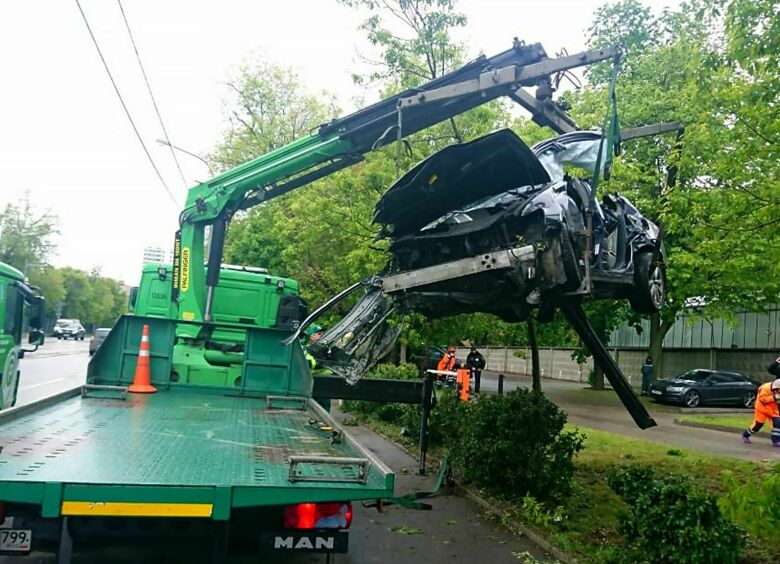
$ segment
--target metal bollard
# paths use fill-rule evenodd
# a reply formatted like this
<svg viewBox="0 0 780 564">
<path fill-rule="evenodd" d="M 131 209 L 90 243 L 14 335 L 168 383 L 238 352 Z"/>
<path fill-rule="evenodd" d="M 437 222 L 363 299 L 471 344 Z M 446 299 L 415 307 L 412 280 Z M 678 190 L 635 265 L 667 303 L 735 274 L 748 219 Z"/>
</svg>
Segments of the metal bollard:
<svg viewBox="0 0 780 564">
<path fill-rule="evenodd" d="M 499 374 L 498 377 L 498 390 L 497 392 L 499 396 L 503 395 L 504 383 L 504 374 Z"/>
</svg>

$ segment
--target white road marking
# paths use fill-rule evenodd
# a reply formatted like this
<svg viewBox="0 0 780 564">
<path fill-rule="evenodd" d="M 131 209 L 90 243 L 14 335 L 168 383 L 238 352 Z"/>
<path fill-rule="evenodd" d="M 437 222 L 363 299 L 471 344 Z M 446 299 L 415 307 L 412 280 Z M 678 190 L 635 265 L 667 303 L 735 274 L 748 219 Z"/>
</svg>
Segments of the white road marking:
<svg viewBox="0 0 780 564">
<path fill-rule="evenodd" d="M 28 386 L 20 387 L 19 389 L 20 391 L 24 390 L 28 390 L 48 385 L 58 382 L 66 380 L 66 378 L 63 377 L 43 382 Z"/>
</svg>

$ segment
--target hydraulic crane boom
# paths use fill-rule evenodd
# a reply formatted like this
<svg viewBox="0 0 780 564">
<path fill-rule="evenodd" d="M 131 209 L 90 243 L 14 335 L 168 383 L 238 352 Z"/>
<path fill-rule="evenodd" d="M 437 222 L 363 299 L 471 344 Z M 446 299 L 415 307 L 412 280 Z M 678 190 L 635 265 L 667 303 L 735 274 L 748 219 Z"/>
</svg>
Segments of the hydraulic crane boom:
<svg viewBox="0 0 780 564">
<path fill-rule="evenodd" d="M 314 133 L 224 173 L 191 189 L 188 195 L 186 206 L 181 214 L 174 255 L 173 297 L 178 299 L 178 318 L 187 321 L 210 321 L 214 289 L 218 282 L 225 234 L 229 220 L 235 212 L 267 201 L 360 161 L 366 153 L 399 140 L 504 95 L 516 100 L 529 98 L 521 88 L 549 83 L 550 75 L 571 68 L 611 58 L 617 54 L 613 48 L 600 49 L 551 60 L 539 43 L 527 45 L 516 40 L 512 48 L 492 57 L 482 56 L 459 69 L 416 88 L 400 93 L 352 114 L 323 125 Z M 206 272 L 201 266 L 205 262 L 204 233 L 206 225 L 213 226 Z M 178 334 L 183 337 L 196 337 L 201 330 L 196 325 L 181 325 Z M 555 127 L 556 118 L 546 104 L 544 118 Z"/>
</svg>

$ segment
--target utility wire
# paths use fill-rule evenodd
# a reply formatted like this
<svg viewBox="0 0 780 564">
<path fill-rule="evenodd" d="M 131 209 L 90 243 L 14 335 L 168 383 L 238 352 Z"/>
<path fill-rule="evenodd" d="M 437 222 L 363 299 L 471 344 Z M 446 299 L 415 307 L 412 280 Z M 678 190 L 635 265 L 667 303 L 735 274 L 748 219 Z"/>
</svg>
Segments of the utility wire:
<svg viewBox="0 0 780 564">
<path fill-rule="evenodd" d="M 150 83 L 141 60 L 139 52 L 128 22 L 121 0 L 117 0 L 125 25 L 137 59 L 141 72 L 143 76 L 153 105 L 162 129 L 165 138 L 185 188 L 187 188 L 187 182 L 180 165 L 164 124 L 161 114 L 152 91 Z"/>
<path fill-rule="evenodd" d="M 141 136 L 123 99 L 116 83 L 112 75 L 94 34 L 93 33 L 79 0 L 75 1 L 80 12 L 100 58 L 116 93 L 130 123 L 150 163 L 163 186 L 175 205 L 180 205 L 175 197 L 167 185 L 159 170 L 153 160 Z"/>
</svg>

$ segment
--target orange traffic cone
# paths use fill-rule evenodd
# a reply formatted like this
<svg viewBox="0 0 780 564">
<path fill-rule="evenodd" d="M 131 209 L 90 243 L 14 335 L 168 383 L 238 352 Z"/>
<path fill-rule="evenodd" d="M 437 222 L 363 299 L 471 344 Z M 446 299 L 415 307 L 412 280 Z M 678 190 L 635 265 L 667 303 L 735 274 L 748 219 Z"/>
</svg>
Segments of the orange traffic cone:
<svg viewBox="0 0 780 564">
<path fill-rule="evenodd" d="M 144 323 L 142 334 L 134 377 L 133 384 L 127 388 L 129 392 L 138 393 L 153 393 L 157 391 L 155 387 L 151 385 L 150 364 L 149 333 L 149 326 Z"/>
</svg>

